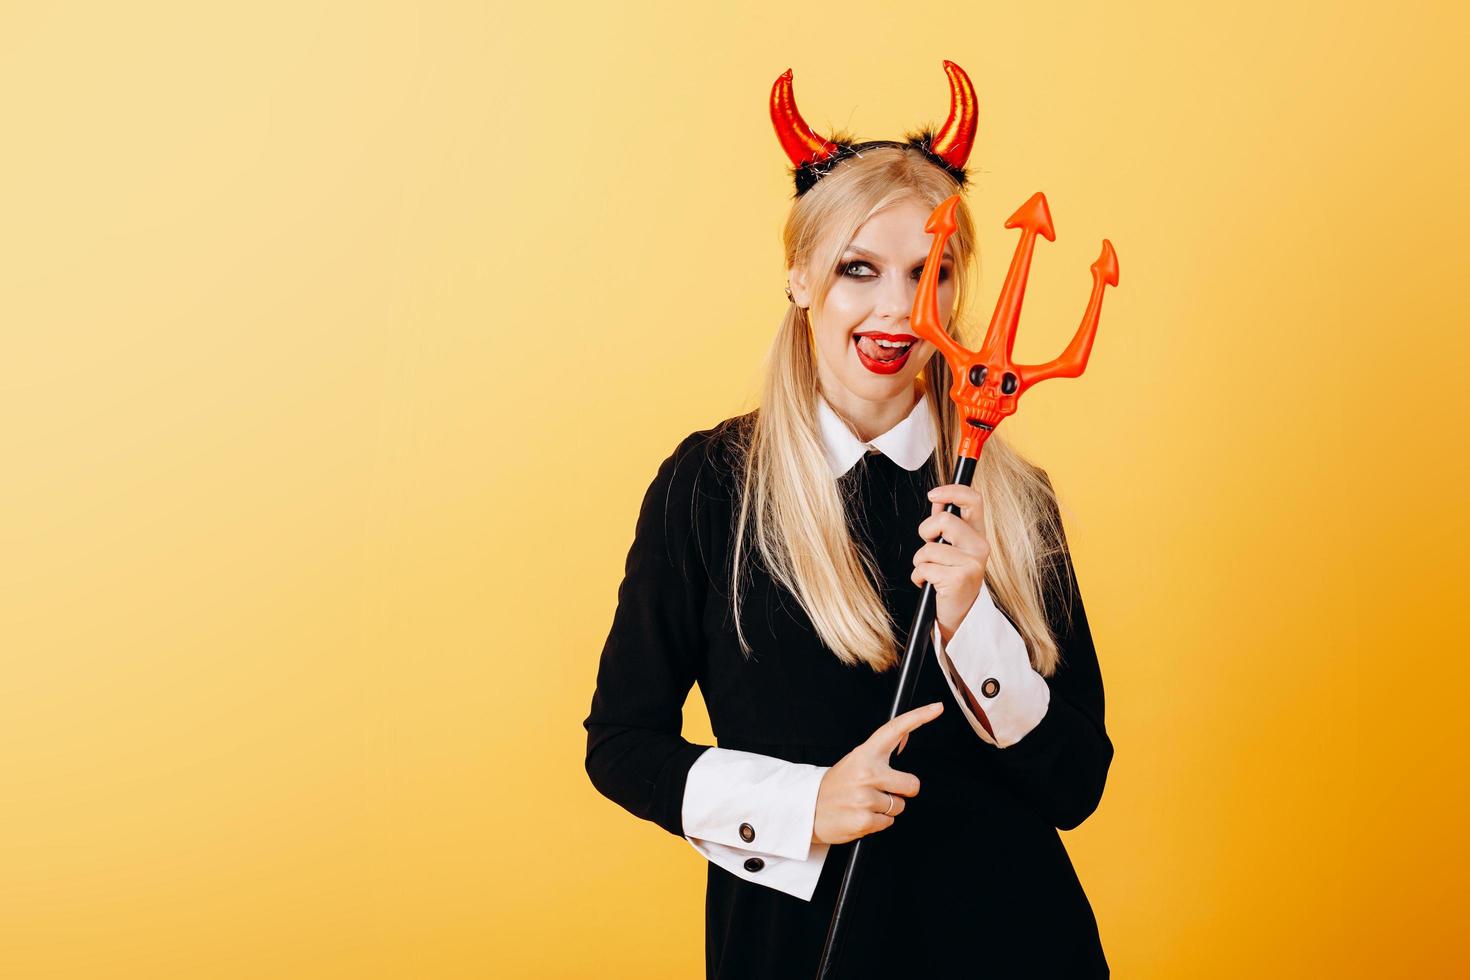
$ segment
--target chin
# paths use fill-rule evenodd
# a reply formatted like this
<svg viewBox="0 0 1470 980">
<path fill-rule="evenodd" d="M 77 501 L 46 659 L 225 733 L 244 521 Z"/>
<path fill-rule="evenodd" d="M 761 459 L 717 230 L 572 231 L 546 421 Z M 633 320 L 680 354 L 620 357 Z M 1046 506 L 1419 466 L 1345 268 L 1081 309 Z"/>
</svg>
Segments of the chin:
<svg viewBox="0 0 1470 980">
<path fill-rule="evenodd" d="M 878 375 L 869 371 L 860 364 L 854 364 L 851 369 L 843 374 L 843 382 L 853 393 L 870 400 L 879 401 L 893 398 L 915 386 L 918 370 L 907 364 L 900 372 L 890 375 Z"/>
<path fill-rule="evenodd" d="M 829 377 L 853 396 L 870 401 L 885 401 L 897 397 L 915 386 L 918 375 L 932 350 L 932 345 L 926 344 L 914 352 L 899 370 L 892 374 L 883 374 L 870 371 L 858 358 L 854 349 L 849 342 L 839 363 L 832 365 L 830 350 L 818 350 L 818 357 Z"/>
</svg>

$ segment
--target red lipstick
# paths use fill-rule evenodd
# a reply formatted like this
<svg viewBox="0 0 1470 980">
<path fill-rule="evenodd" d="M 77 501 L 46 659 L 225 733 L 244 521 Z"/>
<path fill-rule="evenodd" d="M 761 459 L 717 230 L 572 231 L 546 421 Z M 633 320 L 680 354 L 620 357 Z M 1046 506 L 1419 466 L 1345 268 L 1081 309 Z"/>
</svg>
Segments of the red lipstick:
<svg viewBox="0 0 1470 980">
<path fill-rule="evenodd" d="M 854 348 L 859 360 L 866 369 L 877 374 L 890 375 L 902 370 L 918 341 L 916 336 L 909 334 L 892 334 L 875 331 L 865 331 L 853 335 Z M 878 341 L 883 341 L 889 344 L 904 344 L 908 345 L 897 357 L 874 356 L 881 351 L 885 352 L 897 349 L 891 346 L 881 347 Z M 864 348 L 864 340 L 869 341 L 869 348 L 874 354 L 869 354 Z"/>
</svg>

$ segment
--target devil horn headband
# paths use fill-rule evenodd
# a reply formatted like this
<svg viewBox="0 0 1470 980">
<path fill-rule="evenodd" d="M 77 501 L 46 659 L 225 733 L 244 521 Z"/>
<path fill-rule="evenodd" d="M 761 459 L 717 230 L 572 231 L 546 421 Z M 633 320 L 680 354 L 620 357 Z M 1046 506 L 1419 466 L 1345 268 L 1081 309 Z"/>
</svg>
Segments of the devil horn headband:
<svg viewBox="0 0 1470 980">
<path fill-rule="evenodd" d="M 789 68 L 778 77 L 773 86 L 770 99 L 770 113 L 778 139 L 792 164 L 797 196 L 803 194 L 840 161 L 865 149 L 881 146 L 912 146 L 922 151 L 933 162 L 951 174 L 962 187 L 967 181 L 965 165 L 972 149 L 978 121 L 977 103 L 973 86 L 965 72 L 955 63 L 945 60 L 942 65 L 948 77 L 950 90 L 950 112 L 938 133 L 926 130 L 906 134 L 904 141 L 878 140 L 855 143 L 836 133 L 834 139 L 819 135 L 807 124 L 796 107 L 792 87 L 792 72 Z"/>
</svg>

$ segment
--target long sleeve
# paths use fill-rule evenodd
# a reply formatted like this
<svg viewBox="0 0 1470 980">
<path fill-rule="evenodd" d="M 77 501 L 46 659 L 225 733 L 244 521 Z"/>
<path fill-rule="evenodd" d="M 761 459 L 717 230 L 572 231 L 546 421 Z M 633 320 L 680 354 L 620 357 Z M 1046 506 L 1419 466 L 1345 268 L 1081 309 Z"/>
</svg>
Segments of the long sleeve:
<svg viewBox="0 0 1470 980">
<path fill-rule="evenodd" d="M 979 595 L 947 644 L 943 642 L 937 623 L 934 628 L 935 652 L 942 672 L 966 718 L 982 740 L 1001 749 L 1011 746 L 1031 732 L 1047 712 L 1052 692 L 1043 677 L 1033 668 L 1024 638 L 995 603 L 987 582 L 983 583 Z"/>
<path fill-rule="evenodd" d="M 817 795 L 826 767 L 795 763 L 761 754 L 715 747 L 702 754 L 688 772 L 682 814 L 685 839 L 703 856 L 736 876 L 811 901 L 830 845 L 812 842 Z"/>
<path fill-rule="evenodd" d="M 699 756 L 710 748 L 682 738 L 683 704 L 702 667 L 703 652 L 702 621 L 706 576 L 700 560 L 694 509 L 696 482 L 705 463 L 704 433 L 696 433 L 682 441 L 660 467 L 643 500 L 618 597 L 616 612 L 601 656 L 590 713 L 583 723 L 588 733 L 585 769 L 597 790 L 638 817 L 652 821 L 676 836 L 683 836 L 681 811 L 688 771 Z"/>
<path fill-rule="evenodd" d="M 999 774 L 1019 797 L 1029 802 L 1058 829 L 1069 830 L 1081 824 L 1099 806 L 1114 750 L 1104 725 L 1104 693 L 1099 663 L 1059 515 L 1055 515 L 1059 536 L 1060 592 L 1048 588 L 1046 613 L 1058 643 L 1061 660 L 1054 674 L 1044 679 L 1050 691 L 1048 708 L 1035 727 L 1013 744 L 1002 748 L 977 740 L 976 750 L 994 759 Z"/>
</svg>

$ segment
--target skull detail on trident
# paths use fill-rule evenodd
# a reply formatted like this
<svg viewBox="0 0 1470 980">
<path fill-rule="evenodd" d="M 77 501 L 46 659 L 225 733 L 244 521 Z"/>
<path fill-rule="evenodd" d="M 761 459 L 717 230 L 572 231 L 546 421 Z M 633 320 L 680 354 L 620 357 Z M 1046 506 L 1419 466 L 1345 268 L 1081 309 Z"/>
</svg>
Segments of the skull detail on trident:
<svg viewBox="0 0 1470 980">
<path fill-rule="evenodd" d="M 1016 331 L 1037 233 L 1054 242 L 1055 234 L 1045 196 L 1038 191 L 1007 220 L 1005 227 L 1022 229 L 999 299 L 980 350 L 973 352 L 961 346 L 941 326 L 937 297 L 937 282 L 945 246 L 958 227 L 955 218 L 959 194 L 946 199 L 931 213 L 924 230 L 935 236 L 917 290 L 910 323 L 916 335 L 933 343 L 949 364 L 954 380 L 950 393 L 965 422 L 958 455 L 978 460 L 985 440 L 1001 421 L 1015 412 L 1019 397 L 1035 383 L 1052 377 L 1079 377 L 1085 369 L 1097 329 L 1104 289 L 1118 284 L 1118 259 L 1110 242 L 1104 238 L 1100 256 L 1090 267 L 1094 283 L 1083 319 L 1070 344 L 1058 358 L 1040 365 L 1017 365 L 1012 360 Z"/>
</svg>

